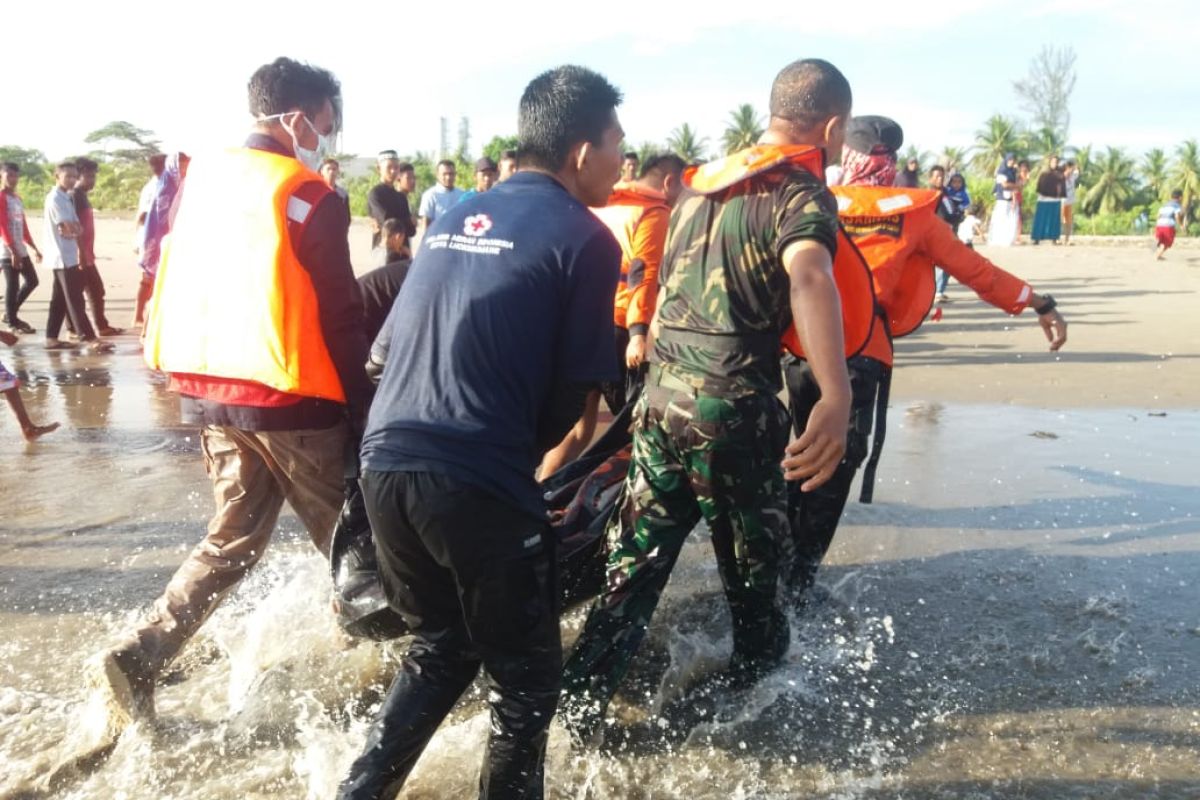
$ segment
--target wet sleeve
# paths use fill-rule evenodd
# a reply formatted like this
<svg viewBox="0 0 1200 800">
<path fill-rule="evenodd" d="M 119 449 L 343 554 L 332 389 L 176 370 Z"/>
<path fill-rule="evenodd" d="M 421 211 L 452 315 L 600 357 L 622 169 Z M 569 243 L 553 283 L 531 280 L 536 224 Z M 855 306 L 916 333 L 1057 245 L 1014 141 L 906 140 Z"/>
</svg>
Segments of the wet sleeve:
<svg viewBox="0 0 1200 800">
<path fill-rule="evenodd" d="M 365 412 L 372 392 L 364 367 L 367 359 L 369 346 L 364 328 L 361 293 L 350 262 L 348 239 L 349 219 L 345 205 L 335 193 L 330 190 L 316 203 L 303 229 L 298 248 L 298 259 L 308 272 L 318 299 L 320 324 L 325 343 L 338 375 L 352 415 Z"/>
<path fill-rule="evenodd" d="M 584 384 L 615 380 L 618 376 L 613 323 L 613 306 L 620 269 L 621 252 L 618 244 L 606 227 L 592 234 L 568 268 L 565 306 L 561 313 L 562 324 L 556 361 L 557 369 L 556 382 Z"/>
<path fill-rule="evenodd" d="M 1032 290 L 1026 282 L 1002 269 L 960 241 L 950 227 L 931 217 L 922 238 L 923 249 L 931 259 L 953 277 L 976 292 L 982 300 L 1010 314 L 1018 314 L 1028 305 Z"/>
<path fill-rule="evenodd" d="M 802 240 L 814 241 L 826 247 L 832 259 L 836 255 L 838 222 L 836 201 L 826 187 L 814 176 L 806 172 L 796 172 L 790 179 L 784 182 L 778 191 L 775 213 L 776 238 L 775 255 L 782 262 L 784 251 L 794 242 Z"/>
<path fill-rule="evenodd" d="M 627 314 L 626 325 L 632 334 L 645 334 L 653 316 L 657 296 L 658 278 L 669 225 L 670 210 L 664 206 L 648 208 L 639 221 L 632 242 L 633 261 L 641 263 L 641 276 L 630 297 Z M 629 278 L 634 276 L 632 265 Z"/>
</svg>

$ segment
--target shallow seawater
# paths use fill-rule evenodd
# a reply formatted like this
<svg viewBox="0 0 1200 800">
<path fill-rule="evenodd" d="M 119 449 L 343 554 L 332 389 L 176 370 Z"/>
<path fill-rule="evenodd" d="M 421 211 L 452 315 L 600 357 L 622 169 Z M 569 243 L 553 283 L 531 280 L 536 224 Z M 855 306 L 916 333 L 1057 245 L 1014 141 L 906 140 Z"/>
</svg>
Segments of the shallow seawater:
<svg viewBox="0 0 1200 800">
<path fill-rule="evenodd" d="M 546 767 L 549 798 L 1103 798 L 1200 796 L 1200 608 L 1200 492 L 1196 492 L 1200 413 L 1148 409 L 1055 411 L 897 401 L 893 406 L 874 504 L 851 505 L 822 575 L 820 599 L 795 612 L 788 662 L 757 685 L 737 691 L 705 688 L 730 651 L 729 621 L 703 529 L 688 544 L 624 692 L 618 698 L 603 748 L 573 749 L 555 725 Z M 387 646 L 345 641 L 328 612 L 328 577 L 293 515 L 284 515 L 271 552 L 185 651 L 158 691 L 159 720 L 131 729 L 109 753 L 63 770 L 62 765 L 93 734 L 97 716 L 80 677 L 85 659 L 117 637 L 152 601 L 186 551 L 201 537 L 212 503 L 193 431 L 179 425 L 177 401 L 141 365 L 132 338 L 113 356 L 50 355 L 28 344 L 3 357 L 28 382 L 27 402 L 36 417 L 62 420 L 65 428 L 33 446 L 22 443 L 8 416 L 0 427 L 0 797 L 129 798 L 328 798 L 356 752 L 404 643 Z M 406 798 L 472 797 L 486 729 L 483 692 L 476 686 L 437 734 L 402 795 Z M 564 622 L 566 639 L 575 636 L 577 613 Z"/>
</svg>

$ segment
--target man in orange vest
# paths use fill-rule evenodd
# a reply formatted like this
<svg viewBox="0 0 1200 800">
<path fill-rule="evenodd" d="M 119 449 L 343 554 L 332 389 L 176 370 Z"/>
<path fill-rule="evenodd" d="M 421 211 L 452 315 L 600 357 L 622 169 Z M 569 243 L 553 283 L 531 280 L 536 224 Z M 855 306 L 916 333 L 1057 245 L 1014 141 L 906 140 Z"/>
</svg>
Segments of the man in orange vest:
<svg viewBox="0 0 1200 800">
<path fill-rule="evenodd" d="M 543 478 L 576 458 L 590 442 L 595 431 L 601 394 L 614 415 L 640 390 L 646 355 L 646 340 L 657 297 L 659 265 L 666 241 L 670 212 L 682 189 L 682 176 L 687 164 L 676 154 L 664 154 L 647 159 L 637 180 L 617 182 L 604 208 L 592 209 L 614 235 L 622 250 L 621 275 L 614 303 L 616 356 L 621 377 L 589 395 L 580 421 L 556 448 L 546 454 L 541 470 Z"/>
<path fill-rule="evenodd" d="M 316 548 L 325 555 L 344 494 L 344 455 L 351 429 L 359 427 L 371 393 L 364 369 L 368 346 L 363 329 L 361 299 L 349 259 L 347 207 L 315 171 L 330 148 L 340 120 L 341 86 L 329 71 L 282 57 L 256 70 L 249 83 L 249 106 L 257 121 L 244 146 L 194 158 L 173 228 L 164 248 L 145 331 L 145 358 L 150 366 L 168 373 L 172 387 L 182 395 L 182 421 L 202 426 L 201 447 L 217 505 L 206 536 L 181 565 L 146 618 L 118 646 L 99 655 L 90 666 L 92 680 L 108 694 L 111 721 L 116 731 L 133 719 L 153 714 L 154 679 L 266 550 L 285 498 L 304 524 Z"/>
<path fill-rule="evenodd" d="M 811 586 L 820 563 L 831 542 L 846 502 L 854 475 L 867 456 L 868 439 L 875 428 L 873 451 L 863 478 L 862 501 L 871 502 L 875 468 L 883 440 L 890 377 L 893 361 L 892 339 L 912 332 L 921 324 L 932 305 L 935 291 L 933 264 L 938 264 L 958 281 L 975 290 L 981 299 L 1010 314 L 1017 314 L 1032 306 L 1053 352 L 1065 344 L 1067 326 L 1050 295 L 1037 295 L 1029 284 L 1003 270 L 959 241 L 954 230 L 936 215 L 940 192 L 892 186 L 896 170 L 896 152 L 904 141 L 901 126 L 886 117 L 866 116 L 851 119 L 846 137 L 841 186 L 833 187 L 843 231 L 869 264 L 874 284 L 878 315 L 866 347 L 848 362 L 853 396 L 850 428 L 845 457 L 831 480 L 810 493 L 791 492 L 788 507 L 797 559 L 784 574 L 790 590 L 800 595 Z M 794 427 L 801 431 L 821 394 L 806 360 L 786 359 L 785 374 Z"/>
</svg>

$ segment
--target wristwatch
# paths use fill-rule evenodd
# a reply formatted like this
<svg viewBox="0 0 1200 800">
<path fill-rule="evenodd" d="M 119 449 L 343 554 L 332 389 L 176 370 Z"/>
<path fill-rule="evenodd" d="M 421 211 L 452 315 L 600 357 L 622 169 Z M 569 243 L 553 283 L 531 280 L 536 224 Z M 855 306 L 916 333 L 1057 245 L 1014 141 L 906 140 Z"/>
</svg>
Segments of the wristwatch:
<svg viewBox="0 0 1200 800">
<path fill-rule="evenodd" d="M 1049 294 L 1041 295 L 1043 302 L 1041 306 L 1034 309 L 1037 315 L 1041 316 L 1054 310 L 1057 305 L 1055 298 Z"/>
</svg>

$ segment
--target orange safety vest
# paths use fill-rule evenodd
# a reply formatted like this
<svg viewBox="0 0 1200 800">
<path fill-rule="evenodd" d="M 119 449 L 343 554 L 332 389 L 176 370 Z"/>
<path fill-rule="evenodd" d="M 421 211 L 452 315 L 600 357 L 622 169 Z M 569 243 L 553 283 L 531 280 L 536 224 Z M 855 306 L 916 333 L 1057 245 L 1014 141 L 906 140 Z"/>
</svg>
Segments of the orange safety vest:
<svg viewBox="0 0 1200 800">
<path fill-rule="evenodd" d="M 318 299 L 307 271 L 299 262 L 288 233 L 288 205 L 299 186 L 321 178 L 293 158 L 248 148 L 238 148 L 192 160 L 183 197 L 170 235 L 165 241 L 145 330 L 144 357 L 150 367 L 168 372 L 254 382 L 287 394 L 345 402 L 345 394 L 321 332 Z"/>
<path fill-rule="evenodd" d="M 610 196 L 606 206 L 591 210 L 610 229 L 620 246 L 622 253 L 620 278 L 614 303 L 614 324 L 624 328 L 649 324 L 654 313 L 658 287 L 657 276 L 664 249 L 670 213 L 670 209 L 663 194 L 634 184 L 618 183 Z"/>
<path fill-rule="evenodd" d="M 824 175 L 824 154 L 818 147 L 802 146 L 756 145 L 719 160 L 691 168 L 684 173 L 684 184 L 704 194 L 712 194 L 740 183 L 756 175 L 785 164 L 798 166 L 819 177 Z M 833 260 L 833 275 L 841 300 L 846 358 L 858 355 L 870 338 L 875 319 L 875 301 L 869 269 L 862 256 L 849 240 L 839 230 L 837 251 Z M 804 354 L 794 324 L 783 333 L 782 346 L 801 358 Z"/>
</svg>

